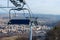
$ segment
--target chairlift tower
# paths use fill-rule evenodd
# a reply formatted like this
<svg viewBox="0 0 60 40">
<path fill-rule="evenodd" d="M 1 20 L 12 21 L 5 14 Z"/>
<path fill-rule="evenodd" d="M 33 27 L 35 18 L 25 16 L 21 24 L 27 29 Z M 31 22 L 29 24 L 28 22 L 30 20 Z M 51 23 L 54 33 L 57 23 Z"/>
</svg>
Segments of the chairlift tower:
<svg viewBox="0 0 60 40">
<path fill-rule="evenodd" d="M 30 25 L 30 40 L 32 40 L 32 24 L 31 17 L 30 10 L 26 8 L 24 8 L 24 5 L 26 5 L 26 2 L 23 0 L 7 0 L 7 7 L 0 7 L 1 8 L 11 8 L 9 11 L 9 20 L 8 25 L 15 25 L 15 24 L 19 25 L 23 24 L 26 25 Z M 29 13 L 29 17 L 25 19 L 11 19 L 11 13 L 12 9 L 13 11 L 17 10 L 15 11 L 20 11 L 23 10 L 21 11 L 27 10 Z M 10 2 L 16 7 L 9 7 L 9 2 Z M 21 2 L 22 4 L 23 5 L 20 4 Z M 16 18 L 16 13 L 15 16 Z"/>
</svg>

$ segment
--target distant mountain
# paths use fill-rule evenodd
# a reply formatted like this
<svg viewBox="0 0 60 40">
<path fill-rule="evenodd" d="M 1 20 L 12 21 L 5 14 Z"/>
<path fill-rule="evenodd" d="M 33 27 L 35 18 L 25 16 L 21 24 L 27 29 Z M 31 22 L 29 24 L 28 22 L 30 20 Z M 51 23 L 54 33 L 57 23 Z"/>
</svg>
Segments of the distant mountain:
<svg viewBox="0 0 60 40">
<path fill-rule="evenodd" d="M 55 25 L 56 23 L 56 22 L 60 21 L 60 15 L 54 15 L 44 14 L 40 14 L 34 13 L 36 14 L 31 14 L 32 17 L 36 17 L 40 20 L 42 20 L 46 22 L 43 24 L 48 25 Z M 30 15 L 28 13 L 24 14 L 20 13 L 17 13 L 17 17 L 15 18 L 20 18 L 29 17 Z M 6 12 L 6 14 L 2 13 L 1 15 L 0 13 L 0 16 L 3 16 L 1 17 L 6 19 L 10 17 L 9 16 Z M 12 15 L 13 15 L 13 14 L 12 13 Z"/>
<path fill-rule="evenodd" d="M 39 19 L 43 19 L 44 20 L 45 19 L 57 21 L 60 20 L 60 15 L 54 15 L 44 14 L 40 14 L 34 13 L 36 14 L 31 14 L 32 17 L 38 17 Z M 27 12 L 26 14 L 18 13 L 18 15 L 17 13 L 18 17 L 29 17 L 29 14 Z M 3 14 L 5 13 L 0 13 L 0 16 L 5 17 L 9 17 L 9 15 L 7 13 Z"/>
<path fill-rule="evenodd" d="M 41 14 L 39 15 L 38 13 L 37 15 L 39 18 L 40 19 L 44 20 L 45 22 L 46 20 L 45 25 L 50 26 L 55 26 L 58 21 L 60 21 L 60 15 L 51 15 Z"/>
</svg>

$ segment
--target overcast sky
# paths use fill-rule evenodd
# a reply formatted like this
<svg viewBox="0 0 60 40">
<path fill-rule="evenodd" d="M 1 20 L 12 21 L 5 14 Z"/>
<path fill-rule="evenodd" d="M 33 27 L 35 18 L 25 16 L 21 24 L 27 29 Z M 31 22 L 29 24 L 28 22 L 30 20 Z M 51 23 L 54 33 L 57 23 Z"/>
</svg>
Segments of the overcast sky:
<svg viewBox="0 0 60 40">
<path fill-rule="evenodd" d="M 57 14 L 57 15 L 60 15 L 60 0 L 25 0 L 28 4 L 33 13 L 40 13 L 40 14 L 43 13 L 43 14 Z M 4 0 L 3 7 L 4 5 L 7 6 L 5 5 L 6 3 L 5 0 Z M 3 9 L 0 9 L 1 12 Z M 1 5 L 1 2 L 0 2 L 0 5 Z M 3 0 L 2 0 L 3 1 Z M 4 10 L 5 10 L 5 9 Z M 5 11 L 4 11 L 5 12 Z"/>
</svg>

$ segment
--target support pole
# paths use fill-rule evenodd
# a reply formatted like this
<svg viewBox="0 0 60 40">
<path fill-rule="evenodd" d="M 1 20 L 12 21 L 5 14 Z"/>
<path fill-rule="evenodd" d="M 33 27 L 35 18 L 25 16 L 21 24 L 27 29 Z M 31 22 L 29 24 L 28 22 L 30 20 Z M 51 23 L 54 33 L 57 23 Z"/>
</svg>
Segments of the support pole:
<svg viewBox="0 0 60 40">
<path fill-rule="evenodd" d="M 30 24 L 30 40 L 32 40 L 32 21 Z"/>
</svg>

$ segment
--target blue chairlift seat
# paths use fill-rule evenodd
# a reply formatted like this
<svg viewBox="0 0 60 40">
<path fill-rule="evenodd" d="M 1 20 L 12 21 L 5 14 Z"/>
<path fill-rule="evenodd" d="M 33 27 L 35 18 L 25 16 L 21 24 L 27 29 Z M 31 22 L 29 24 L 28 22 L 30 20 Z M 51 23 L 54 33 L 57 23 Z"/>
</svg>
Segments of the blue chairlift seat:
<svg viewBox="0 0 60 40">
<path fill-rule="evenodd" d="M 15 25 L 13 24 L 21 25 L 19 24 L 29 25 L 30 20 L 28 19 L 11 19 L 8 23 L 8 25 Z"/>
</svg>

